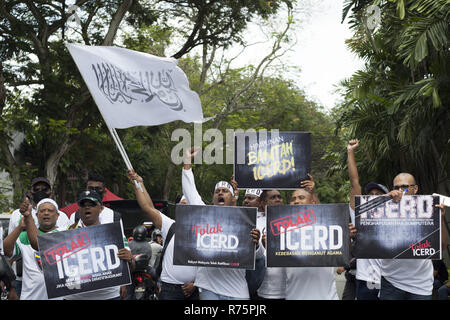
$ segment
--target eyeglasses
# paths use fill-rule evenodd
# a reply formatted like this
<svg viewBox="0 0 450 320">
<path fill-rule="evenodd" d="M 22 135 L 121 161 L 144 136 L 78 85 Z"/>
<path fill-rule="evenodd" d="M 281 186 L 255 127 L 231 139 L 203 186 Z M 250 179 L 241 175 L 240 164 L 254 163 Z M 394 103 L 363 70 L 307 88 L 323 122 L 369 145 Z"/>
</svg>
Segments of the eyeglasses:
<svg viewBox="0 0 450 320">
<path fill-rule="evenodd" d="M 398 190 L 403 189 L 401 190 L 408 189 L 410 187 L 415 186 L 415 184 L 410 184 L 412 185 L 404 185 L 394 186 L 393 188 L 394 190 Z"/>
<path fill-rule="evenodd" d="M 86 201 L 81 203 L 78 205 L 82 208 L 87 207 L 96 207 L 97 205 L 98 204 L 90 201 Z"/>
<path fill-rule="evenodd" d="M 37 192 L 46 192 L 50 189 L 46 186 L 36 186 L 32 188 L 32 192 L 36 193 Z"/>
</svg>

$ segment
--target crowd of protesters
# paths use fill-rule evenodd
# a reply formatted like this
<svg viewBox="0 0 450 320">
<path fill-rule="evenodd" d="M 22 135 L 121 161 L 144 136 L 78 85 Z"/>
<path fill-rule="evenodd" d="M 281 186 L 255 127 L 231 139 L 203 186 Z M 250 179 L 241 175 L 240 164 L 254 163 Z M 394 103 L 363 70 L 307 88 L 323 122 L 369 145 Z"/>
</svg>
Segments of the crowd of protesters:
<svg viewBox="0 0 450 320">
<path fill-rule="evenodd" d="M 132 242 L 124 236 L 122 219 L 116 216 L 114 211 L 104 206 L 105 183 L 101 176 L 90 176 L 85 190 L 79 195 L 77 212 L 68 217 L 65 212 L 60 211 L 57 204 L 53 199 L 52 187 L 48 179 L 41 177 L 32 180 L 29 193 L 19 208 L 11 214 L 7 235 L 0 243 L 0 275 L 4 276 L 7 262 L 15 276 L 13 281 L 1 279 L 2 299 L 48 300 L 39 254 L 37 235 L 45 233 L 56 232 L 121 221 L 124 248 L 117 253 L 118 258 L 128 263 L 131 271 L 135 268 L 136 256 L 143 254 L 148 256 L 157 286 L 157 298 L 163 300 L 338 300 L 336 273 L 341 274 L 345 272 L 346 281 L 342 300 L 423 300 L 437 298 L 447 300 L 450 292 L 447 269 L 443 261 L 432 261 L 428 259 L 352 259 L 350 265 L 338 267 L 265 267 L 264 260 L 266 253 L 266 206 L 285 205 L 279 190 L 246 189 L 241 206 L 257 208 L 257 224 L 249 235 L 256 247 L 255 270 L 232 268 L 183 266 L 173 264 L 175 238 L 174 229 L 175 221 L 155 208 L 141 176 L 133 170 L 128 170 L 127 174 L 140 207 L 155 227 L 151 239 L 147 239 L 145 226 L 137 226 L 133 232 Z M 413 175 L 408 173 L 400 173 L 393 178 L 393 190 L 389 191 L 383 184 L 372 182 L 364 187 L 365 194 L 382 196 L 389 195 L 397 202 L 405 195 L 419 195 L 419 188 Z M 205 204 L 197 190 L 191 164 L 199 149 L 193 148 L 186 151 L 181 177 L 183 197 L 176 200 L 177 204 L 201 205 Z M 358 140 L 350 140 L 347 147 L 350 184 L 350 214 L 349 229 L 352 243 L 355 238 L 355 196 L 362 195 L 354 154 L 359 145 Z M 56 299 L 75 300 L 107 300 L 134 299 L 130 292 L 135 287 L 123 285 L 66 296 Z M 239 193 L 239 187 L 233 177 L 228 181 L 219 181 L 212 192 L 212 203 L 216 206 L 236 206 Z M 291 192 L 287 201 L 289 205 L 321 204 L 315 190 L 313 176 L 309 175 L 309 179 L 299 183 L 299 188 Z M 441 228 L 442 248 L 446 248 L 448 239 L 447 229 L 443 221 Z M 438 204 L 442 218 L 445 213 L 444 204 Z"/>
</svg>

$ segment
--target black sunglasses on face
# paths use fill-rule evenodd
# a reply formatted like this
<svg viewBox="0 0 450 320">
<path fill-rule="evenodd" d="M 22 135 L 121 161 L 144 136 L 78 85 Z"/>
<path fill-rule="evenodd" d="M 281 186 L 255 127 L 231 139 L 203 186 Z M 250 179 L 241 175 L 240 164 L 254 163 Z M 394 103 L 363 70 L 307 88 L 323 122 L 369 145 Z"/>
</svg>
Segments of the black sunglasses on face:
<svg viewBox="0 0 450 320">
<path fill-rule="evenodd" d="M 393 188 L 394 190 L 398 190 L 403 189 L 401 190 L 408 189 L 410 187 L 415 186 L 415 184 L 411 184 L 413 185 L 404 185 L 394 186 Z"/>
<path fill-rule="evenodd" d="M 90 201 L 86 201 L 81 203 L 78 205 L 82 208 L 87 207 L 96 207 L 97 205 L 98 204 Z"/>
<path fill-rule="evenodd" d="M 36 192 L 46 192 L 50 189 L 46 186 L 39 186 L 41 187 L 37 186 L 39 187 L 33 187 L 32 191 L 35 193 Z"/>
</svg>

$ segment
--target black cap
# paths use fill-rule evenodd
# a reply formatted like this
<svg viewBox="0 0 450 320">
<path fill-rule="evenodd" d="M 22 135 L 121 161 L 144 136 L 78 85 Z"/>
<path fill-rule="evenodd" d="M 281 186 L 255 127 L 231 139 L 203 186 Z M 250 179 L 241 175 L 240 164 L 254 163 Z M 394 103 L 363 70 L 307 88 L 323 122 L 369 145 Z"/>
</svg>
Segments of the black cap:
<svg viewBox="0 0 450 320">
<path fill-rule="evenodd" d="M 388 189 L 383 185 L 374 182 L 370 182 L 365 186 L 365 190 L 367 194 L 373 189 L 377 189 L 384 192 L 385 194 L 389 193 Z"/>
<path fill-rule="evenodd" d="M 40 182 L 44 182 L 44 183 L 48 184 L 49 187 L 51 187 L 50 181 L 47 178 L 43 177 L 38 177 L 33 179 L 32 179 L 31 183 L 31 187 L 32 187 L 36 184 Z"/>
<path fill-rule="evenodd" d="M 82 200 L 89 200 L 95 202 L 99 202 L 97 203 L 102 204 L 102 198 L 100 194 L 93 190 L 91 191 L 86 191 L 82 192 L 77 202 L 80 204 Z"/>
</svg>

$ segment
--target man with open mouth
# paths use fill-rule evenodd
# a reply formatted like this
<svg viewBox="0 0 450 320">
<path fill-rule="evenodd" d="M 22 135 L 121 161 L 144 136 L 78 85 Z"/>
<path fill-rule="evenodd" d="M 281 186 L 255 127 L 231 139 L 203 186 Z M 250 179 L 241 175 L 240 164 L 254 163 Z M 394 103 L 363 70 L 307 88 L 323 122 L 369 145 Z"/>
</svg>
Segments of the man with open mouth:
<svg viewBox="0 0 450 320">
<path fill-rule="evenodd" d="M 199 292 L 200 300 L 248 300 L 250 297 L 247 282 L 245 276 L 245 269 L 237 269 L 206 267 L 199 267 L 197 273 L 195 281 L 195 286 L 199 288 Z M 183 193 L 190 205 L 205 205 L 196 188 L 194 177 L 191 167 L 192 160 L 198 152 L 199 147 L 194 147 L 186 151 L 183 171 L 182 172 L 182 183 Z M 232 185 L 226 181 L 219 181 L 215 187 L 212 201 L 213 205 L 226 206 L 235 206 L 236 201 L 235 192 Z M 261 258 L 264 254 L 263 250 L 259 244 L 260 232 L 257 228 L 251 230 L 251 235 L 253 242 L 257 245 L 256 258 Z"/>
</svg>

